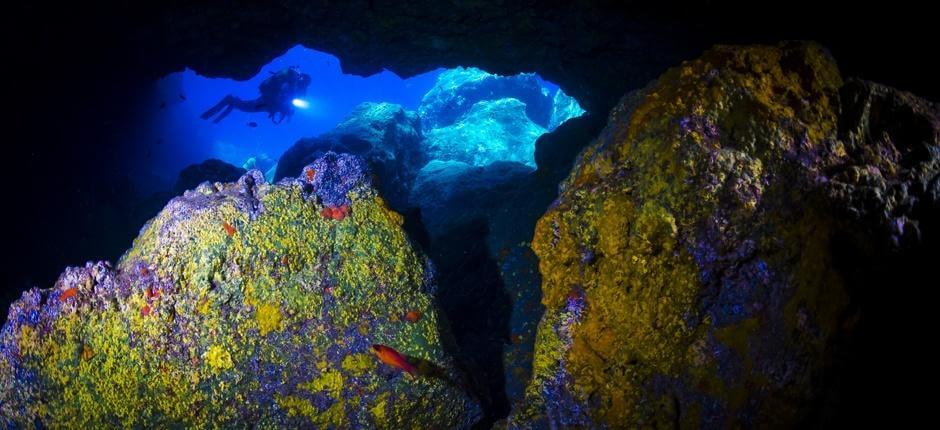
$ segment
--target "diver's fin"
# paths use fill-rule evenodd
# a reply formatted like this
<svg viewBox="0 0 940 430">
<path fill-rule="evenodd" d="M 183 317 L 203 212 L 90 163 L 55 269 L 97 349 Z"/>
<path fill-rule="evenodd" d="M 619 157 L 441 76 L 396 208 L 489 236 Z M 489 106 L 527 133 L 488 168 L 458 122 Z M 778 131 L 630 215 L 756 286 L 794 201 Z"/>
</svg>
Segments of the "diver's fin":
<svg viewBox="0 0 940 430">
<path fill-rule="evenodd" d="M 228 104 L 224 110 L 213 120 L 214 123 L 218 123 L 226 117 L 233 111 L 234 107 L 230 104 Z"/>
<path fill-rule="evenodd" d="M 217 114 L 221 109 L 225 107 L 227 103 L 227 99 L 223 99 L 215 105 L 200 115 L 200 119 L 207 120 Z"/>
</svg>

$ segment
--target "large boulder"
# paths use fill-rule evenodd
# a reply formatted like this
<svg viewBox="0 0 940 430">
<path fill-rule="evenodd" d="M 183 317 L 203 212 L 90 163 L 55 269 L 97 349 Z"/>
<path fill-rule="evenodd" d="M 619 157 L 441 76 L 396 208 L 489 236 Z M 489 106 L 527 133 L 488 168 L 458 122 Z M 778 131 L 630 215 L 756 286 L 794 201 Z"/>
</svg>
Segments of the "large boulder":
<svg viewBox="0 0 940 430">
<path fill-rule="evenodd" d="M 0 421 L 6 427 L 75 428 L 128 427 L 341 428 L 468 427 L 479 417 L 479 406 L 467 393 L 447 351 L 452 348 L 434 305 L 435 279 L 426 259 L 413 248 L 401 227 L 403 218 L 388 209 L 373 187 L 365 163 L 352 155 L 327 153 L 303 169 L 300 176 L 269 185 L 255 169 L 233 183 L 204 184 L 172 200 L 161 213 L 149 222 L 115 268 L 104 262 L 66 269 L 52 289 L 32 289 L 13 305 L 0 335 Z M 393 347 L 415 368 L 413 377 L 369 354 L 374 343 Z"/>
<path fill-rule="evenodd" d="M 204 182 L 231 182 L 236 180 L 247 172 L 246 168 L 241 168 L 230 164 L 218 159 L 209 159 L 199 163 L 193 164 L 183 169 L 179 174 L 173 190 L 177 194 L 181 194 L 185 191 L 191 189 Z"/>
<path fill-rule="evenodd" d="M 837 356 L 857 325 L 890 308 L 868 312 L 851 305 L 861 294 L 887 301 L 885 283 L 904 274 L 887 255 L 904 249 L 937 250 L 937 181 L 940 156 L 938 106 L 912 96 L 874 84 L 854 82 L 845 85 L 831 57 L 815 44 L 789 44 L 778 46 L 718 47 L 671 70 L 649 86 L 622 99 L 599 138 L 583 152 L 548 212 L 539 220 L 532 246 L 539 258 L 545 312 L 538 330 L 532 378 L 525 399 L 508 419 L 510 428 L 717 427 L 793 427 L 820 416 L 826 397 L 852 394 L 829 392 Z M 929 261 L 920 253 L 914 261 Z"/>
<path fill-rule="evenodd" d="M 525 105 L 525 112 L 531 121 L 544 128 L 548 126 L 552 109 L 552 102 L 534 74 L 521 74 L 510 76 L 494 75 L 475 68 L 460 67 L 441 72 L 435 85 L 423 98 L 418 111 L 425 129 L 445 127 L 454 123 L 480 101 L 490 101 L 513 97 Z"/>
<path fill-rule="evenodd" d="M 508 161 L 526 164 L 534 168 L 535 142 L 546 130 L 529 119 L 525 113 L 526 105 L 513 97 L 489 101 L 481 101 L 475 104 L 453 124 L 443 127 L 427 130 L 424 143 L 426 153 L 430 159 L 449 160 L 464 162 L 476 166 L 483 166 L 498 161 Z"/>
<path fill-rule="evenodd" d="M 578 117 L 582 115 L 586 112 L 574 98 L 567 95 L 559 88 L 554 95 L 552 103 L 552 110 L 550 120 L 548 126 L 548 130 L 553 130 L 563 123 L 572 118 Z"/>
<path fill-rule="evenodd" d="M 425 162 L 425 157 L 421 147 L 422 136 L 420 120 L 417 115 L 395 104 L 366 102 L 359 105 L 333 130 L 317 137 L 300 139 L 283 154 L 277 164 L 275 180 L 294 175 L 303 167 L 327 152 L 348 153 L 358 155 L 367 161 L 378 179 L 377 188 L 393 209 L 401 210 L 405 208 L 407 195 L 415 175 Z"/>
</svg>

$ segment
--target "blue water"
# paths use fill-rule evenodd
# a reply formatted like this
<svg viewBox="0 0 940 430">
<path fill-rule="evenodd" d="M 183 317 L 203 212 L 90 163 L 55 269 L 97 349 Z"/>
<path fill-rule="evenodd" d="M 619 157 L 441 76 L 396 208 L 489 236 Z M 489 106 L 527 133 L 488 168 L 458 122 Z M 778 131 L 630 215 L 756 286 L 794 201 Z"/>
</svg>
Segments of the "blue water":
<svg viewBox="0 0 940 430">
<path fill-rule="evenodd" d="M 189 165 L 214 157 L 240 167 L 248 158 L 265 155 L 274 160 L 300 138 L 315 136 L 332 129 L 358 104 L 369 101 L 397 103 L 409 110 L 416 110 L 422 98 L 433 86 L 442 68 L 403 80 L 389 70 L 367 77 L 343 74 L 338 58 L 331 55 L 296 45 L 263 67 L 254 77 L 245 81 L 205 77 L 189 70 L 171 74 L 156 82 L 150 97 L 141 101 L 145 107 L 141 124 L 132 140 L 137 144 L 127 145 L 128 153 L 123 156 L 134 173 L 135 184 L 143 191 L 165 189 L 175 181 L 179 171 Z M 264 113 L 244 113 L 236 110 L 218 124 L 200 119 L 199 115 L 228 94 L 247 99 L 256 98 L 258 85 L 273 72 L 281 70 L 295 65 L 313 78 L 305 99 L 311 105 L 306 109 L 298 109 L 290 120 L 275 125 Z M 556 85 L 540 79 L 541 84 L 551 93 L 558 89 Z"/>
<path fill-rule="evenodd" d="M 148 118 L 141 127 L 141 135 L 135 138 L 141 143 L 135 146 L 128 158 L 138 162 L 137 175 L 142 180 L 171 183 L 182 168 L 209 158 L 217 158 L 240 167 L 249 157 L 265 154 L 276 160 L 280 154 L 300 138 L 314 136 L 330 130 L 358 104 L 368 101 L 398 103 L 410 110 L 416 109 L 422 97 L 433 85 L 440 69 L 405 79 L 387 71 L 366 78 L 342 73 L 338 59 L 332 55 L 297 46 L 262 67 L 258 74 L 246 81 L 203 77 L 191 70 L 172 74 L 158 81 L 150 99 L 145 101 L 153 107 L 144 113 Z M 291 120 L 275 125 L 270 121 L 265 113 L 244 113 L 236 110 L 218 124 L 200 119 L 199 115 L 229 93 L 247 99 L 258 96 L 257 86 L 271 73 L 292 66 L 297 66 L 313 78 L 305 99 L 311 103 L 308 109 L 297 109 Z M 253 121 L 257 127 L 248 126 Z"/>
</svg>

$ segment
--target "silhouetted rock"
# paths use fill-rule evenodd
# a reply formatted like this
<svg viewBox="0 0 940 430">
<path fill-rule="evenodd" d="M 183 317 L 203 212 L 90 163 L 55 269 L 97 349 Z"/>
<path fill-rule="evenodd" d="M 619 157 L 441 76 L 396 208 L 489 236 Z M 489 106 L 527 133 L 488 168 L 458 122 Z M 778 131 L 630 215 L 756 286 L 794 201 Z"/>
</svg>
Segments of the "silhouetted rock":
<svg viewBox="0 0 940 430">
<path fill-rule="evenodd" d="M 231 182 L 237 179 L 244 174 L 247 170 L 230 164 L 218 159 L 210 159 L 201 163 L 190 165 L 182 170 L 174 187 L 175 194 L 180 194 L 187 190 L 193 189 L 203 182 Z"/>
<path fill-rule="evenodd" d="M 425 157 L 420 145 L 422 138 L 420 121 L 415 113 L 404 110 L 400 105 L 388 103 L 361 103 L 333 130 L 317 137 L 301 139 L 288 149 L 278 161 L 275 180 L 297 175 L 302 167 L 326 152 L 348 153 L 358 155 L 367 161 L 378 180 L 377 188 L 393 209 L 404 210 L 409 188 L 418 170 L 424 163 Z"/>
</svg>

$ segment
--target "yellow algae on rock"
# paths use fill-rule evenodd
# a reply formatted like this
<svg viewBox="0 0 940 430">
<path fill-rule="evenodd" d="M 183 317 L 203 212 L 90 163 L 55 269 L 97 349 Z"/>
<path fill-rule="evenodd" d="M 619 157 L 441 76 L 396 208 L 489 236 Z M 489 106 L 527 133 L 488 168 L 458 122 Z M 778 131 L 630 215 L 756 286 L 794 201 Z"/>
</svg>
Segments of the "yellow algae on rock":
<svg viewBox="0 0 940 430">
<path fill-rule="evenodd" d="M 258 171 L 251 171 L 234 183 L 205 184 L 178 197 L 145 226 L 131 248 L 114 268 L 104 262 L 66 270 L 51 290 L 33 289 L 12 305 L 6 327 L 0 333 L 0 423 L 21 427 L 79 428 L 83 427 L 314 428 L 374 427 L 377 423 L 369 407 L 382 398 L 389 413 L 386 428 L 408 425 L 469 427 L 481 413 L 474 397 L 449 381 L 461 379 L 451 357 L 443 349 L 434 306 L 434 279 L 426 271 L 427 259 L 414 249 L 401 228 L 402 218 L 387 207 L 372 186 L 366 163 L 352 155 L 328 153 L 312 164 L 323 181 L 312 187 L 303 177 L 268 185 Z M 376 364 L 368 352 L 374 342 L 389 345 L 440 370 L 440 377 L 430 377 L 420 383 L 405 382 L 400 371 Z M 424 314 L 423 325 L 392 322 L 391 315 L 413 309 Z M 348 216 L 338 219 L 323 216 L 325 205 L 347 205 Z M 420 410 L 412 407 L 428 397 L 436 402 Z"/>
<path fill-rule="evenodd" d="M 604 428 L 654 427 L 681 422 L 693 427 L 785 425 L 800 422 L 799 402 L 815 395 L 808 377 L 787 381 L 778 368 L 820 369 L 828 361 L 827 343 L 839 325 L 837 315 L 846 305 L 845 289 L 824 256 L 802 251 L 810 246 L 825 251 L 834 214 L 808 196 L 821 194 L 813 176 L 829 160 L 825 150 L 836 137 L 838 90 L 843 84 L 834 63 L 823 49 L 813 43 L 775 46 L 719 47 L 666 73 L 647 87 L 625 97 L 611 113 L 606 131 L 580 155 L 558 198 L 537 225 L 531 247 L 539 257 L 545 313 L 538 329 L 532 377 L 524 403 L 516 408 L 508 421 L 509 428 L 575 427 Z M 793 328 L 794 313 L 820 325 L 812 331 Z M 745 409 L 744 398 L 761 399 L 759 409 Z M 808 215 L 817 231 L 805 230 Z M 789 191 L 801 186 L 806 195 Z"/>
</svg>

